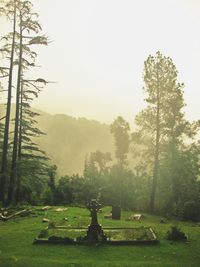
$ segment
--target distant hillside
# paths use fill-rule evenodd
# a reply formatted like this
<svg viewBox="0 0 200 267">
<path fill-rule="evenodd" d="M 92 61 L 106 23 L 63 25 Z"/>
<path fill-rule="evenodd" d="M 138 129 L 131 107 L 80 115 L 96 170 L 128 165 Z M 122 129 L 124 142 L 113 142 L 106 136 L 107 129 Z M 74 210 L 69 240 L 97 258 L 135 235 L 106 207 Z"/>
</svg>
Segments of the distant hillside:
<svg viewBox="0 0 200 267">
<path fill-rule="evenodd" d="M 91 153 L 99 150 L 103 152 L 111 152 L 113 160 L 115 160 L 114 151 L 115 150 L 113 137 L 110 132 L 110 125 L 93 120 L 89 120 L 85 118 L 75 118 L 67 115 L 61 114 L 52 115 L 37 109 L 32 110 L 41 114 L 38 118 L 38 128 L 47 134 L 33 140 L 39 143 L 40 148 L 46 152 L 48 156 L 52 161 L 52 164 L 56 164 L 60 175 L 82 174 L 83 173 L 85 157 Z M 132 153 L 129 153 L 128 159 L 130 168 L 134 168 L 137 161 L 134 160 Z M 0 114 L 2 118 L 5 113 L 5 105 L 0 104 Z M 11 115 L 14 119 L 15 108 L 15 104 L 12 105 Z M 13 127 L 11 123 L 11 131 L 13 131 Z"/>
<path fill-rule="evenodd" d="M 85 157 L 91 152 L 98 150 L 105 152 L 109 152 L 113 153 L 114 149 L 113 137 L 110 133 L 109 125 L 105 124 L 101 124 L 100 122 L 84 119 L 86 118 L 78 118 L 78 119 L 65 115 L 51 115 L 40 111 L 41 115 L 38 119 L 38 127 L 47 134 L 38 138 L 38 142 L 40 146 L 47 154 L 58 167 L 59 173 L 62 175 L 66 174 L 81 173 L 83 172 L 84 164 Z"/>
<path fill-rule="evenodd" d="M 77 119 L 67 115 L 57 114 L 59 115 L 51 115 L 42 111 L 33 109 L 35 111 L 41 114 L 38 118 L 38 128 L 47 134 L 36 139 L 42 150 L 44 150 L 47 154 L 52 160 L 52 162 L 58 166 L 58 170 L 61 175 L 69 174 L 75 174 L 77 173 L 82 174 L 84 167 L 84 163 L 86 155 L 88 155 L 92 152 L 99 150 L 103 152 L 109 152 L 114 153 L 114 143 L 113 138 L 110 132 L 109 125 L 100 123 L 100 122 L 83 118 L 79 118 Z M 5 113 L 5 105 L 0 104 L 0 112 L 2 118 Z M 12 118 L 14 118 L 15 110 L 15 106 L 13 103 L 11 113 Z M 11 131 L 13 130 L 11 125 Z"/>
</svg>

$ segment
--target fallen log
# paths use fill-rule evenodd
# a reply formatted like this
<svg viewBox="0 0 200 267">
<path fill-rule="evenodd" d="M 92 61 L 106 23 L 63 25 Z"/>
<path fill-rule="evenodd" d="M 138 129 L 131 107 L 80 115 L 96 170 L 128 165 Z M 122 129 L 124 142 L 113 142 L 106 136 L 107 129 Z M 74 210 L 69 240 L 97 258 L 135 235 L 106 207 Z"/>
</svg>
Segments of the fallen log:
<svg viewBox="0 0 200 267">
<path fill-rule="evenodd" d="M 19 211 L 8 216 L 4 216 L 1 212 L 0 215 L 0 220 L 5 221 L 7 221 L 15 217 L 20 216 L 27 214 L 27 215 L 30 214 L 31 210 L 25 209 L 20 211 Z"/>
</svg>

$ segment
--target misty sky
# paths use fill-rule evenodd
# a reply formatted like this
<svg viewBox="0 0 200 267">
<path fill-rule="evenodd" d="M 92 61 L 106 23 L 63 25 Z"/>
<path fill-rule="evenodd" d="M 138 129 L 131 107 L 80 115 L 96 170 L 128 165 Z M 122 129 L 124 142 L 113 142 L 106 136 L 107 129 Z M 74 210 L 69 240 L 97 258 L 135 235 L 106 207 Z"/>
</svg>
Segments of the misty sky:
<svg viewBox="0 0 200 267">
<path fill-rule="evenodd" d="M 34 101 L 34 106 L 50 113 L 64 113 L 73 116 L 99 120 L 103 122 L 111 122 L 120 114 L 131 123 L 134 117 L 144 106 L 143 82 L 142 78 L 143 64 L 149 54 L 154 54 L 158 49 L 165 55 L 172 58 L 179 71 L 179 81 L 185 83 L 185 99 L 187 103 L 186 114 L 188 119 L 200 119 L 199 101 L 200 93 L 200 0 L 96 0 L 33 0 L 35 10 L 39 13 L 44 32 L 48 35 L 51 41 L 50 45 L 39 50 L 38 64 L 43 66 L 35 74 L 58 83 L 49 85 L 41 94 L 38 100 Z"/>
</svg>

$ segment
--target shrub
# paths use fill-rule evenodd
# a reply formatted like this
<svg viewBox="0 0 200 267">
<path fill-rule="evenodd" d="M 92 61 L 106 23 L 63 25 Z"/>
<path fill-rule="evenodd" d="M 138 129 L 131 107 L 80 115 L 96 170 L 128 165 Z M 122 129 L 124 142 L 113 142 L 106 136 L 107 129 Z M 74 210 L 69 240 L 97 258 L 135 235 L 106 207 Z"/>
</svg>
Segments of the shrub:
<svg viewBox="0 0 200 267">
<path fill-rule="evenodd" d="M 170 230 L 167 233 L 167 239 L 169 240 L 176 241 L 187 240 L 187 238 L 184 232 L 183 232 L 176 226 L 172 226 Z"/>
</svg>

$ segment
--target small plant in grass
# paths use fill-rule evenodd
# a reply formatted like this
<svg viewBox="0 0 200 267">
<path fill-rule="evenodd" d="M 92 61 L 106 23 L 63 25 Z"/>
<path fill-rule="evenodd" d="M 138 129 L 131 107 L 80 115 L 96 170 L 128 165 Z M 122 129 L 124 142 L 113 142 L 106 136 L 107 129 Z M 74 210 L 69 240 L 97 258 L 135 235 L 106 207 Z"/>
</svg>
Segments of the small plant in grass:
<svg viewBox="0 0 200 267">
<path fill-rule="evenodd" d="M 186 241 L 187 239 L 187 237 L 184 232 L 181 231 L 180 228 L 179 228 L 176 226 L 172 226 L 170 230 L 167 233 L 167 239 L 173 241 Z"/>
<path fill-rule="evenodd" d="M 42 229 L 38 237 L 39 238 L 47 238 L 48 236 L 48 230 L 46 229 Z"/>
<path fill-rule="evenodd" d="M 86 237 L 82 236 L 80 236 L 76 238 L 76 241 L 81 242 L 86 240 Z"/>
</svg>

